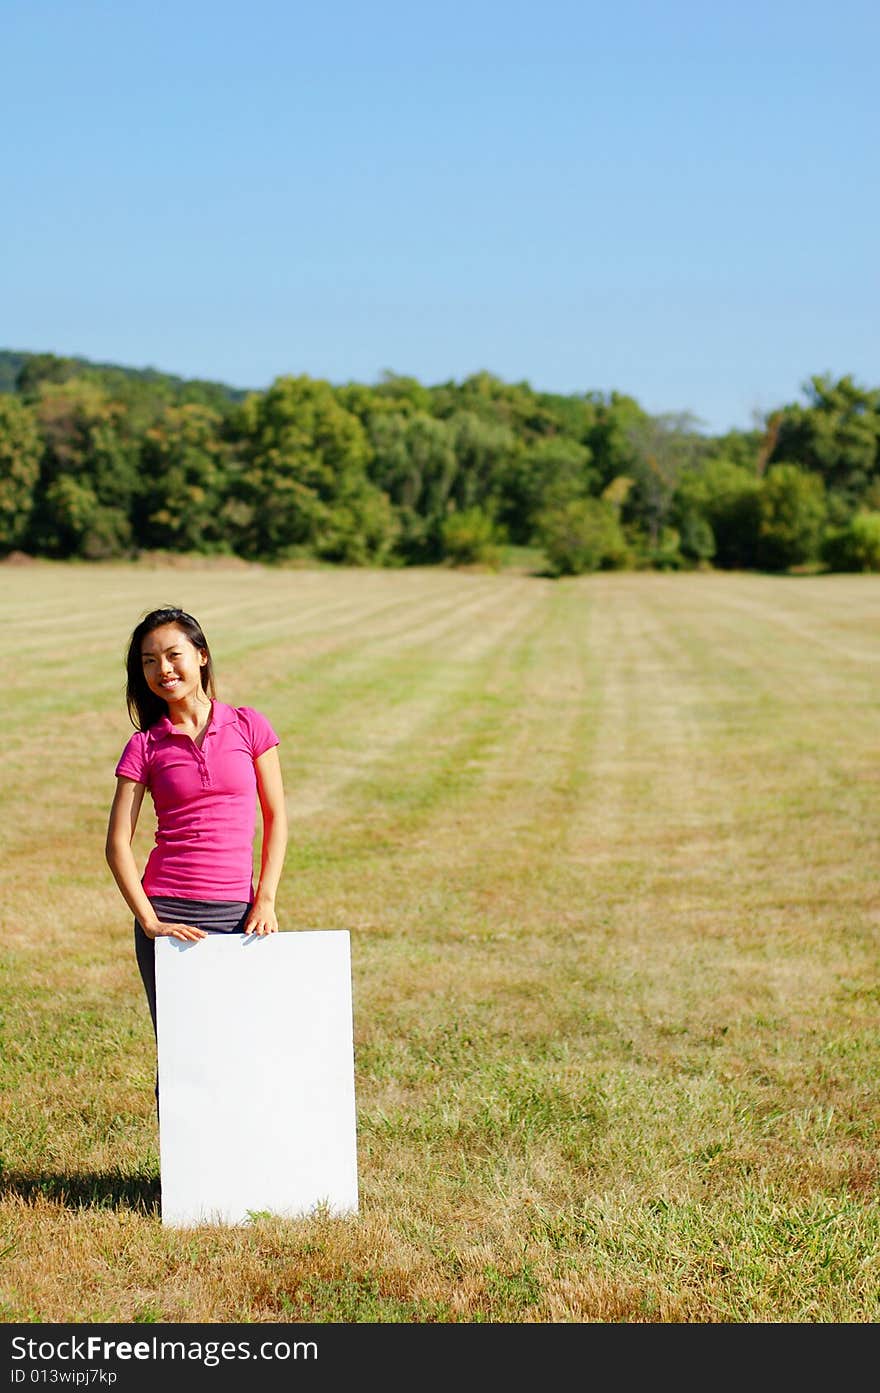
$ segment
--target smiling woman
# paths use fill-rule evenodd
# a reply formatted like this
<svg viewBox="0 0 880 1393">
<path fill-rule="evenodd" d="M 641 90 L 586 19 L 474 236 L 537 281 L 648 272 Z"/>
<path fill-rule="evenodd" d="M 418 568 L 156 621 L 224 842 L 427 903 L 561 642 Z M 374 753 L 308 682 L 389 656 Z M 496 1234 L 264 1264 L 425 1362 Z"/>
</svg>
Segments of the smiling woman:
<svg viewBox="0 0 880 1393">
<path fill-rule="evenodd" d="M 150 611 L 133 630 L 127 652 L 127 704 L 135 729 L 116 766 L 117 786 L 110 813 L 106 844 L 106 857 L 123 897 L 135 916 L 135 951 L 156 1031 L 154 940 L 162 935 L 193 943 L 214 932 L 268 934 L 278 931 L 275 901 L 287 844 L 287 822 L 277 736 L 266 717 L 251 707 L 232 707 L 216 699 L 211 653 L 200 624 L 183 610 L 171 607 Z M 157 817 L 156 839 L 141 877 L 132 847 L 145 790 L 150 789 Z M 254 887 L 253 854 L 257 802 L 264 820 L 260 875 Z"/>
</svg>

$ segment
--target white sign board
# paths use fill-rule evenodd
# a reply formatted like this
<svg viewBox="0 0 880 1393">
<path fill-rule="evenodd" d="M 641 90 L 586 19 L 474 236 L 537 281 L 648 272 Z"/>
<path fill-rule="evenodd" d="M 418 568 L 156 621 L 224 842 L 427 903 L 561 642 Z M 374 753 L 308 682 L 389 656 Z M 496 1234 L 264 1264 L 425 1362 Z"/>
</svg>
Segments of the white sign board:
<svg viewBox="0 0 880 1393">
<path fill-rule="evenodd" d="M 156 940 L 156 963 L 161 1203 L 163 1225 L 240 1224 L 259 1212 L 300 1217 L 321 1208 L 336 1215 L 357 1212 L 358 1202 L 350 947 L 348 930 L 282 932 L 263 937 L 215 933 L 194 944 L 163 937 Z"/>
</svg>

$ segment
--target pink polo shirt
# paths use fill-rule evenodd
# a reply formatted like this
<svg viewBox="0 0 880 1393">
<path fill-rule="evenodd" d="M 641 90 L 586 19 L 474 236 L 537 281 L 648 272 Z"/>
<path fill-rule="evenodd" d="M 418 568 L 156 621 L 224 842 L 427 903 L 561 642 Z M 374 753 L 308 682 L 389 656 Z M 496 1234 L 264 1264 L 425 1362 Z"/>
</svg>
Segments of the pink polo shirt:
<svg viewBox="0 0 880 1393">
<path fill-rule="evenodd" d="M 132 734 L 116 767 L 116 774 L 146 785 L 152 796 L 157 817 L 156 844 L 150 854 L 142 880 L 146 894 L 215 901 L 253 901 L 253 850 L 257 807 L 255 759 L 280 742 L 269 721 L 252 707 L 232 707 L 216 700 L 200 749 L 189 735 L 176 733 L 167 715 L 146 731 Z"/>
</svg>

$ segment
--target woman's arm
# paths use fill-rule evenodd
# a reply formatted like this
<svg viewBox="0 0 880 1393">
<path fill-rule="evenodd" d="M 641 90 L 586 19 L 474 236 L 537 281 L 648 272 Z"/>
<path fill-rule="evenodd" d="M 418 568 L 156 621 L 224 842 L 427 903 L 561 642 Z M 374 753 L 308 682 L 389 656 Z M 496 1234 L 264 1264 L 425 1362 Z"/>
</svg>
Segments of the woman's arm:
<svg viewBox="0 0 880 1393">
<path fill-rule="evenodd" d="M 282 871 L 288 837 L 288 823 L 278 749 L 275 745 L 255 760 L 258 796 L 262 813 L 263 827 L 260 875 L 252 908 L 245 925 L 245 932 L 263 935 L 279 931 L 275 907 L 275 899 Z"/>
<path fill-rule="evenodd" d="M 160 922 L 143 888 L 132 849 L 132 844 L 145 791 L 145 784 L 118 775 L 116 789 L 110 813 L 105 848 L 106 859 L 125 901 L 142 926 L 148 937 L 169 936 L 188 941 L 200 939 L 206 936 L 205 932 L 190 925 Z"/>
</svg>

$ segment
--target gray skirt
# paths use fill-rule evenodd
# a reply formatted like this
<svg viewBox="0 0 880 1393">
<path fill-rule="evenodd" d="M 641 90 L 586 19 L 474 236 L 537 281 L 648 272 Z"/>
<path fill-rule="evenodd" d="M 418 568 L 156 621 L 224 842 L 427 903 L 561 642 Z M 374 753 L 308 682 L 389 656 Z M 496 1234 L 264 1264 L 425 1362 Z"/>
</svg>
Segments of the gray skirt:
<svg viewBox="0 0 880 1393">
<path fill-rule="evenodd" d="M 246 920 L 251 908 L 250 902 L 228 902 L 197 900 L 159 896 L 147 896 L 161 921 L 185 923 L 212 933 L 243 933 Z M 155 941 L 146 935 L 140 922 L 134 919 L 135 950 L 138 966 L 149 1006 L 154 1032 L 156 1027 Z"/>
</svg>

